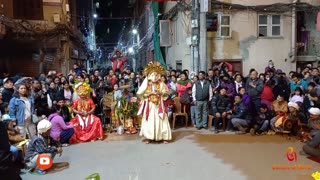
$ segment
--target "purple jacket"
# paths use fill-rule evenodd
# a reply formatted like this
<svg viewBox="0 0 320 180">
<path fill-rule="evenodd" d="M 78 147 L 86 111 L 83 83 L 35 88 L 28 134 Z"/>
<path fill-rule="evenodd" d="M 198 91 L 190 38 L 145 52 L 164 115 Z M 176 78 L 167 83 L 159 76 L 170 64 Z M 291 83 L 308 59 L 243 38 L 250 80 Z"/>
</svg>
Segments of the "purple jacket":
<svg viewBox="0 0 320 180">
<path fill-rule="evenodd" d="M 234 96 L 236 92 L 235 89 L 234 83 L 230 81 L 221 81 L 220 87 L 228 88 L 227 89 L 227 96 L 232 97 Z"/>
<path fill-rule="evenodd" d="M 250 97 L 246 92 L 244 95 L 243 93 L 242 100 L 243 104 L 248 108 L 250 109 L 251 105 L 250 103 L 251 103 Z"/>
<path fill-rule="evenodd" d="M 48 119 L 52 124 L 50 135 L 55 141 L 59 141 L 60 139 L 60 135 L 63 130 L 67 130 L 68 129 L 73 128 L 73 125 L 66 125 L 64 121 L 62 116 L 60 114 L 56 113 L 52 114 L 51 114 Z"/>
</svg>

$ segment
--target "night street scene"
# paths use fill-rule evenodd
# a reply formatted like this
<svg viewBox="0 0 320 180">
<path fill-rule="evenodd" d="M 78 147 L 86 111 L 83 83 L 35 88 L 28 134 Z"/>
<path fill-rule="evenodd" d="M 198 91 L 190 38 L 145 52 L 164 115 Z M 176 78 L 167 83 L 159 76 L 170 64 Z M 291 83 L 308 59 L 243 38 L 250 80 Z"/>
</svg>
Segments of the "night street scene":
<svg viewBox="0 0 320 180">
<path fill-rule="evenodd" d="M 0 180 L 216 180 L 320 180 L 320 0 L 78 0 L 0 0 Z"/>
</svg>

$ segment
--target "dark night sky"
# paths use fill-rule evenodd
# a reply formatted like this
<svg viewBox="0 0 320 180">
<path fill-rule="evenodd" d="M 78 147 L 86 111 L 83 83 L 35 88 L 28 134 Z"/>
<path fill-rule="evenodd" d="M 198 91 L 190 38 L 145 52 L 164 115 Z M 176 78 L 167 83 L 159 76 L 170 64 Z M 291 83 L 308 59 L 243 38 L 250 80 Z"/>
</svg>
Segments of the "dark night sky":
<svg viewBox="0 0 320 180">
<path fill-rule="evenodd" d="M 125 20 L 121 19 L 114 20 L 116 19 L 98 19 L 96 25 L 96 29 L 97 43 L 99 47 L 99 43 L 117 43 L 119 39 L 122 28 L 125 21 L 126 21 L 126 27 L 130 26 L 131 24 L 131 20 L 129 19 Z M 99 2 L 100 6 L 97 10 L 97 13 L 100 18 L 110 18 L 112 12 L 112 18 L 127 17 L 133 16 L 131 12 L 133 11 L 128 8 L 128 1 L 130 0 L 95 0 L 95 2 Z M 110 33 L 106 33 L 108 28 L 110 29 Z M 114 46 L 112 45 L 105 45 L 108 46 Z"/>
</svg>

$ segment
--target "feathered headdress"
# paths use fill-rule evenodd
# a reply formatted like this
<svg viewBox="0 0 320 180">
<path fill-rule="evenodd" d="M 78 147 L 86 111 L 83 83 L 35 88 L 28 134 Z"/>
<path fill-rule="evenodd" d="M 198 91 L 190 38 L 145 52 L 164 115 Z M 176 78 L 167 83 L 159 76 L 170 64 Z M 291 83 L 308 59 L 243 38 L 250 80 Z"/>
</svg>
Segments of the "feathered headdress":
<svg viewBox="0 0 320 180">
<path fill-rule="evenodd" d="M 152 73 L 153 72 L 155 72 L 159 74 L 165 74 L 165 69 L 159 62 L 155 61 L 152 61 L 148 63 L 149 64 L 145 66 L 143 72 L 145 76 L 146 76 Z"/>
<path fill-rule="evenodd" d="M 75 91 L 76 91 L 78 95 L 86 95 L 90 94 L 91 90 L 90 85 L 86 82 L 82 83 L 81 81 L 79 84 L 78 82 L 75 86 Z"/>
</svg>

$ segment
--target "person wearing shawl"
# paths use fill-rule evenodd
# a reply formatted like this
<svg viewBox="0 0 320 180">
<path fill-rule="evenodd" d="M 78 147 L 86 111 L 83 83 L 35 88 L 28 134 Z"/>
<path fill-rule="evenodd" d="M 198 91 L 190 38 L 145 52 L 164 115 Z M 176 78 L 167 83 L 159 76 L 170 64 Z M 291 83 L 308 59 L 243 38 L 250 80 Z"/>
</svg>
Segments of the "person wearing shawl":
<svg viewBox="0 0 320 180">
<path fill-rule="evenodd" d="M 182 72 L 180 76 L 180 80 L 177 82 L 176 86 L 178 94 L 178 97 L 181 97 L 188 88 L 192 87 L 192 83 L 191 80 L 188 79 L 186 73 L 184 72 Z"/>
<path fill-rule="evenodd" d="M 103 129 L 101 121 L 97 116 L 93 115 L 95 111 L 95 105 L 93 101 L 90 97 L 90 93 L 91 89 L 89 84 L 85 82 L 80 82 L 75 86 L 76 92 L 79 96 L 74 102 L 72 108 L 73 106 L 73 112 L 77 115 L 70 122 L 71 125 L 79 124 L 78 126 L 74 127 L 74 133 L 70 139 L 69 142 L 71 144 L 85 142 L 98 140 L 102 140 L 103 136 Z"/>
<path fill-rule="evenodd" d="M 162 141 L 166 143 L 172 139 L 172 135 L 168 118 L 168 112 L 164 102 L 169 96 L 169 91 L 165 83 L 161 82 L 161 74 L 165 74 L 165 70 L 159 62 L 150 62 L 144 69 L 144 73 L 146 77 L 138 90 L 137 95 L 141 99 L 140 106 L 138 111 L 138 115 L 142 115 L 142 123 L 141 127 L 140 136 L 144 136 L 146 139 L 145 143 L 149 144 L 151 140 L 158 141 Z"/>
</svg>

